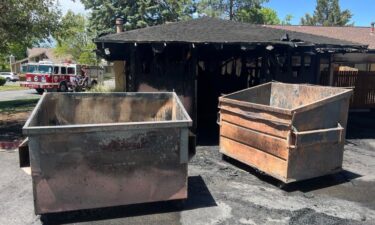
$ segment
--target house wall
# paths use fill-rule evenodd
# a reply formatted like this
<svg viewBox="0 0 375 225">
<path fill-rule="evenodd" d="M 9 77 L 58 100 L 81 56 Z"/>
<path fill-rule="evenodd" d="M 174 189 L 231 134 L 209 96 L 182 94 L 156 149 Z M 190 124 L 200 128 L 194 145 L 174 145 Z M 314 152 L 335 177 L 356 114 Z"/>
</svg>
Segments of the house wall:
<svg viewBox="0 0 375 225">
<path fill-rule="evenodd" d="M 192 56 L 188 57 L 188 54 L 192 54 L 188 48 L 181 46 L 178 50 L 173 47 L 166 47 L 162 52 L 155 54 L 151 45 L 139 45 L 141 46 L 131 48 L 131 55 L 129 65 L 125 68 L 126 80 L 126 90 L 129 91 L 144 92 L 167 91 L 173 91 L 177 93 L 189 114 L 194 117 L 194 83 L 195 77 L 194 60 Z"/>
<path fill-rule="evenodd" d="M 126 79 L 126 91 L 145 92 L 170 91 L 176 92 L 193 120 L 194 126 L 198 129 L 204 127 L 215 136 L 215 130 L 211 127 L 217 127 L 216 123 L 218 108 L 218 99 L 222 94 L 226 94 L 273 80 L 292 83 L 317 83 L 318 55 L 305 53 L 312 51 L 307 49 L 292 49 L 284 46 L 276 47 L 274 51 L 268 51 L 263 47 L 246 51 L 242 50 L 239 45 L 224 46 L 208 45 L 193 46 L 186 44 L 138 44 L 127 46 L 129 57 L 124 72 Z"/>
<path fill-rule="evenodd" d="M 349 53 L 345 54 L 335 54 L 333 58 L 333 63 L 337 65 L 338 66 L 346 66 L 358 69 L 360 71 L 367 71 L 367 72 L 371 71 L 375 72 L 375 53 Z"/>
<path fill-rule="evenodd" d="M 346 87 L 354 88 L 354 93 L 350 102 L 350 107 L 353 109 L 371 109 L 375 108 L 375 82 L 375 53 L 348 53 L 346 54 L 338 54 L 332 55 L 331 62 L 327 58 L 321 61 L 321 65 L 320 84 L 329 86 Z"/>
</svg>

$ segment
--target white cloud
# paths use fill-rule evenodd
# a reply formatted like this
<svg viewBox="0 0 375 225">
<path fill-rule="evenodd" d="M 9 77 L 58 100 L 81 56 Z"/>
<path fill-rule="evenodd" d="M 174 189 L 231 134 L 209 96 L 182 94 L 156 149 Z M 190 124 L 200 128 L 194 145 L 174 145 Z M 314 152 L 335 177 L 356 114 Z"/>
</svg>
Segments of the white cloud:
<svg viewBox="0 0 375 225">
<path fill-rule="evenodd" d="M 69 10 L 73 11 L 74 13 L 78 13 L 87 14 L 88 12 L 88 10 L 85 10 L 84 6 L 83 5 L 80 1 L 81 0 L 74 0 L 76 1 L 70 0 L 57 0 L 58 4 L 60 5 L 60 9 L 62 10 L 63 15 Z"/>
</svg>

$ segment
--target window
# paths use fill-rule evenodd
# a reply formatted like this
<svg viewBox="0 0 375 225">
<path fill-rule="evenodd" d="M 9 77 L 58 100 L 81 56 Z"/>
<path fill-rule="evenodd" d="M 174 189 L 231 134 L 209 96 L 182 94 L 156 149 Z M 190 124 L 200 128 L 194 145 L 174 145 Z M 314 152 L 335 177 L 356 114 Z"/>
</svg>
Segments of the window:
<svg viewBox="0 0 375 225">
<path fill-rule="evenodd" d="M 307 55 L 305 55 L 304 58 L 304 65 L 305 67 L 309 67 L 311 64 L 311 56 Z"/>
<path fill-rule="evenodd" d="M 67 74 L 66 71 L 67 73 L 66 68 L 66 67 L 61 67 L 61 74 Z"/>
<path fill-rule="evenodd" d="M 60 73 L 59 72 L 59 67 L 55 66 L 54 69 L 53 73 L 56 74 Z"/>
<path fill-rule="evenodd" d="M 361 64 L 355 64 L 355 68 L 356 68 L 360 71 L 367 71 L 367 64 L 363 63 Z"/>
<path fill-rule="evenodd" d="M 21 68 L 21 72 L 25 73 L 26 71 L 27 73 L 27 65 L 22 65 Z"/>
<path fill-rule="evenodd" d="M 32 73 L 34 73 L 37 69 L 37 65 L 28 65 L 28 67 L 27 72 Z"/>
<path fill-rule="evenodd" d="M 301 56 L 292 56 L 292 66 L 301 66 Z"/>
<path fill-rule="evenodd" d="M 52 71 L 52 66 L 43 65 L 39 65 L 39 68 L 38 69 L 40 73 L 51 73 Z"/>
<path fill-rule="evenodd" d="M 75 68 L 73 67 L 69 67 L 67 68 L 68 74 L 74 75 L 75 73 Z"/>
</svg>

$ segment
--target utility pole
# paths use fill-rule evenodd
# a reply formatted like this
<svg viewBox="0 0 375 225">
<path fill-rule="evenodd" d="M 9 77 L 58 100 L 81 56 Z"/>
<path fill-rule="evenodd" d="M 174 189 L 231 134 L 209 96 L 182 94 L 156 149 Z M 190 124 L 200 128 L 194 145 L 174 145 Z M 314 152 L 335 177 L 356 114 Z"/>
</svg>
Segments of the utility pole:
<svg viewBox="0 0 375 225">
<path fill-rule="evenodd" d="M 233 0 L 230 0 L 229 3 L 229 19 L 232 20 L 233 20 Z"/>
<path fill-rule="evenodd" d="M 12 55 L 10 55 L 9 58 L 10 72 L 13 72 L 12 63 L 14 63 L 15 59 L 16 58 Z"/>
</svg>

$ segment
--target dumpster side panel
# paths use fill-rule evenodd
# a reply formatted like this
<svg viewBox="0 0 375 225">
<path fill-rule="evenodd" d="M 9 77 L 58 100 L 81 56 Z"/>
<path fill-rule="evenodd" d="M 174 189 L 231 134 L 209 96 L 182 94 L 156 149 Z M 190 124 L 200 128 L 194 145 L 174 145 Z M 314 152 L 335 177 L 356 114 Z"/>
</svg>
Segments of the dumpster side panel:
<svg viewBox="0 0 375 225">
<path fill-rule="evenodd" d="M 111 132 L 68 133 L 64 135 L 47 135 L 30 137 L 30 151 L 35 204 L 35 209 L 37 214 L 130 204 L 177 199 L 183 199 L 187 197 L 187 147 L 188 132 L 175 128 L 145 129 Z"/>
<path fill-rule="evenodd" d="M 287 115 L 267 109 L 255 108 L 243 105 L 241 101 L 234 102 L 220 101 L 220 151 L 221 153 L 260 170 L 276 178 L 284 181 L 287 176 L 288 143 L 291 121 L 291 115 Z"/>
<path fill-rule="evenodd" d="M 309 110 L 298 113 L 296 113 L 293 125 L 299 132 L 311 134 L 305 135 L 298 138 L 291 138 L 291 145 L 297 145 L 289 151 L 288 174 L 288 180 L 291 181 L 302 180 L 334 173 L 341 170 L 342 166 L 345 140 L 345 136 L 349 104 L 349 97 L 348 97 L 313 108 Z"/>
<path fill-rule="evenodd" d="M 265 123 L 279 125 L 289 126 L 290 124 L 291 116 L 272 111 L 272 110 L 262 108 L 262 106 L 259 107 L 262 109 L 247 106 L 241 102 L 224 102 L 224 98 L 223 101 L 219 101 L 219 109 L 227 111 L 243 117 L 258 121 L 261 121 Z"/>
<path fill-rule="evenodd" d="M 85 124 L 112 123 L 123 122 L 139 122 L 152 121 L 171 120 L 173 104 L 173 99 L 163 95 L 159 96 L 151 96 L 145 97 L 141 95 L 139 96 L 127 96 L 126 98 L 119 96 L 95 96 L 95 98 L 88 96 L 76 96 L 66 95 L 62 98 L 59 98 L 56 104 L 57 108 L 56 113 L 56 120 L 57 124 L 51 124 L 54 125 Z M 65 107 L 68 105 L 73 107 Z"/>
<path fill-rule="evenodd" d="M 260 85 L 253 87 L 233 93 L 224 96 L 225 99 L 231 99 L 244 102 L 249 102 L 264 105 L 270 105 L 271 89 L 271 83 L 268 83 Z"/>
<path fill-rule="evenodd" d="M 263 121 L 255 119 L 251 119 L 248 117 L 228 111 L 222 109 L 220 112 L 220 117 L 222 121 L 225 121 L 234 124 L 238 124 L 245 128 L 251 129 L 255 131 L 262 132 L 266 134 L 281 138 L 285 138 L 287 137 L 291 127 L 287 126 L 278 124 L 271 123 L 268 121 Z"/>
<path fill-rule="evenodd" d="M 221 126 L 220 135 L 227 138 L 252 147 L 265 152 L 266 153 L 271 154 L 277 157 L 284 159 L 284 160 L 288 158 L 288 144 L 286 140 L 272 136 L 236 125 L 237 124 L 233 124 L 223 121 L 222 120 Z"/>
<path fill-rule="evenodd" d="M 220 151 L 221 153 L 237 160 L 248 165 L 256 168 L 280 180 L 285 181 L 287 176 L 287 161 L 277 157 L 260 150 L 244 144 L 238 142 L 222 136 L 220 138 Z"/>
<path fill-rule="evenodd" d="M 342 127 L 346 128 L 347 120 L 349 105 L 349 98 L 344 98 L 315 108 L 305 111 L 296 113 L 294 118 L 293 125 L 299 131 L 304 131 L 322 129 L 333 128 L 337 126 L 339 122 Z"/>
<path fill-rule="evenodd" d="M 343 91 L 336 88 L 325 87 L 321 86 L 298 84 L 272 83 L 272 84 L 270 105 L 276 107 L 291 109 L 301 106 L 310 105 L 314 102 L 318 101 L 325 98 L 334 96 Z"/>
<path fill-rule="evenodd" d="M 324 144 L 317 144 L 290 150 L 288 168 L 288 176 L 287 182 L 299 181 L 335 173 L 342 170 L 343 152 L 344 143 L 326 143 Z"/>
</svg>

